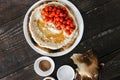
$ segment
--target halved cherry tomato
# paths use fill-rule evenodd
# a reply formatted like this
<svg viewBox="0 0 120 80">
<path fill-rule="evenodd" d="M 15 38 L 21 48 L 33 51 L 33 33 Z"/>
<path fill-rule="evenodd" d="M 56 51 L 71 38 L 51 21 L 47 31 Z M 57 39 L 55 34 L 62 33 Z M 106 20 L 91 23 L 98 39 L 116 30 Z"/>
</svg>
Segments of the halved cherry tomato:
<svg viewBox="0 0 120 80">
<path fill-rule="evenodd" d="M 66 8 L 64 7 L 62 7 L 62 10 L 66 11 Z"/>
<path fill-rule="evenodd" d="M 60 17 L 63 17 L 65 15 L 62 13 L 60 13 Z"/>
<path fill-rule="evenodd" d="M 66 30 L 70 30 L 70 26 L 66 26 L 65 29 Z"/>
<path fill-rule="evenodd" d="M 41 13 L 44 14 L 45 12 L 43 9 Z"/>
<path fill-rule="evenodd" d="M 67 16 L 68 14 L 67 10 L 66 9 L 64 12 Z"/>
<path fill-rule="evenodd" d="M 65 25 L 63 23 L 61 26 L 61 29 L 64 29 L 65 27 Z"/>
<path fill-rule="evenodd" d="M 70 27 L 74 29 L 75 27 L 76 26 L 72 23 L 71 22 Z"/>
<path fill-rule="evenodd" d="M 49 18 L 49 22 L 53 22 L 53 18 Z"/>
<path fill-rule="evenodd" d="M 61 26 L 61 23 L 59 22 L 55 23 L 58 25 L 56 26 Z"/>
<path fill-rule="evenodd" d="M 55 16 L 55 12 L 52 12 L 51 15 L 53 18 Z"/>
<path fill-rule="evenodd" d="M 58 9 L 61 9 L 61 6 L 57 6 Z"/>
<path fill-rule="evenodd" d="M 71 22 L 70 20 L 66 20 L 68 21 L 65 23 L 69 25 Z"/>
<path fill-rule="evenodd" d="M 63 14 L 63 17 L 66 17 L 67 15 L 68 14 Z"/>
<path fill-rule="evenodd" d="M 72 33 L 74 29 L 70 29 L 70 33 Z"/>
<path fill-rule="evenodd" d="M 57 10 L 55 6 L 52 10 L 53 12 L 57 12 L 55 11 Z"/>
<path fill-rule="evenodd" d="M 61 30 L 61 27 L 59 26 L 56 27 L 58 28 L 56 29 Z"/>
<path fill-rule="evenodd" d="M 58 9 L 56 13 L 56 14 L 60 15 L 59 14 L 62 12 Z"/>
<path fill-rule="evenodd" d="M 65 20 L 68 20 L 70 18 L 67 16 L 66 15 Z"/>
<path fill-rule="evenodd" d="M 63 21 L 63 24 L 66 25 L 66 21 Z"/>
<path fill-rule="evenodd" d="M 48 22 L 49 20 L 49 18 L 45 18 L 45 21 Z"/>
<path fill-rule="evenodd" d="M 56 7 L 55 5 L 50 5 L 52 6 L 47 6 L 44 8 L 43 9 L 41 13 L 42 13 L 43 17 L 43 19 L 47 22 L 54 22 L 56 24 L 56 28 L 59 30 L 63 30 L 69 35 L 72 33 L 75 28 L 75 27 L 72 17 L 69 17 L 67 9 L 65 7 L 59 6 Z"/>
<path fill-rule="evenodd" d="M 48 12 L 45 12 L 44 15 L 47 16 L 48 16 Z"/>
<path fill-rule="evenodd" d="M 55 14 L 55 17 L 59 17 L 59 15 L 57 14 Z"/>
<path fill-rule="evenodd" d="M 63 22 L 63 18 L 59 18 L 61 19 L 58 21 Z"/>
<path fill-rule="evenodd" d="M 52 6 L 49 6 L 48 10 L 49 8 L 49 11 L 52 11 L 53 7 L 52 9 Z"/>
<path fill-rule="evenodd" d="M 47 18 L 45 17 L 47 16 L 43 16 L 43 19 Z"/>
<path fill-rule="evenodd" d="M 66 30 L 66 33 L 69 35 L 72 33 L 68 30 Z"/>
<path fill-rule="evenodd" d="M 59 17 L 56 17 L 56 20 L 57 22 L 61 20 L 60 19 Z"/>
</svg>

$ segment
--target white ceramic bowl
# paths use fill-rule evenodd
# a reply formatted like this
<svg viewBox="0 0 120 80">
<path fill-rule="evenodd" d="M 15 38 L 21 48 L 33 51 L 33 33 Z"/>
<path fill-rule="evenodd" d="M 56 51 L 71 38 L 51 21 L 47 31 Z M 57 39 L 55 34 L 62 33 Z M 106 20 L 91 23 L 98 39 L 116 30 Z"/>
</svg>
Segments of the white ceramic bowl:
<svg viewBox="0 0 120 80">
<path fill-rule="evenodd" d="M 58 80 L 73 80 L 75 76 L 75 73 L 72 67 L 68 65 L 64 65 L 60 67 L 57 72 L 57 76 Z"/>
<path fill-rule="evenodd" d="M 61 52 L 59 52 L 52 54 L 47 53 L 44 51 L 35 46 L 31 40 L 30 36 L 28 32 L 28 30 L 27 23 L 28 25 L 27 21 L 28 23 L 28 18 L 31 11 L 38 5 L 45 0 L 41 0 L 37 2 L 31 6 L 31 7 L 27 12 L 24 19 L 23 26 L 23 30 L 25 38 L 32 49 L 34 50 L 40 54 L 53 57 L 61 56 L 66 54 L 73 50 L 78 44 L 82 38 L 83 34 L 84 27 L 83 20 L 83 19 L 79 11 L 75 6 L 75 5 L 70 2 L 71 1 L 65 0 L 57 0 L 60 1 L 66 4 L 70 7 L 71 7 L 71 8 L 74 12 L 78 22 L 79 28 L 79 34 L 73 45 L 69 48 Z"/>
<path fill-rule="evenodd" d="M 39 58 L 35 61 L 34 65 L 34 69 L 36 73 L 40 76 L 48 76 L 52 74 L 55 68 L 55 64 L 53 60 L 49 57 L 46 57 L 44 56 Z M 41 62 L 42 60 L 46 60 L 50 62 L 51 64 L 51 68 L 47 71 L 42 71 L 39 67 L 40 60 Z"/>
</svg>

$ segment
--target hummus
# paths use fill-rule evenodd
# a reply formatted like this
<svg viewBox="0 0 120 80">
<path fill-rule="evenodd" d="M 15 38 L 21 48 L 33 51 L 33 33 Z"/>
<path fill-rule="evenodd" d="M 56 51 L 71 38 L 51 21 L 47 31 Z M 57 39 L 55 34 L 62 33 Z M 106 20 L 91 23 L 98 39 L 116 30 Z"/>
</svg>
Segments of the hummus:
<svg viewBox="0 0 120 80">
<path fill-rule="evenodd" d="M 56 1 L 48 1 L 47 3 L 47 1 L 43 3 L 38 6 L 32 10 L 31 15 L 30 13 L 28 24 L 28 28 L 31 38 L 32 39 L 36 46 L 45 51 L 50 53 L 57 52 L 57 50 L 60 51 L 64 50 L 68 48 L 73 44 L 77 37 L 79 33 L 78 28 L 78 26 L 75 15 L 74 16 L 74 12 L 72 12 L 72 11 L 66 4 Z M 45 6 L 49 6 L 50 5 L 61 6 L 65 7 L 67 11 L 69 16 L 73 19 L 73 22 L 75 26 L 75 28 L 71 34 L 70 35 L 66 34 L 67 33 L 63 30 L 59 30 L 56 28 L 56 24 L 55 24 L 52 22 L 47 22 L 45 21 L 43 16 L 42 13 L 43 8 L 45 8 Z"/>
</svg>

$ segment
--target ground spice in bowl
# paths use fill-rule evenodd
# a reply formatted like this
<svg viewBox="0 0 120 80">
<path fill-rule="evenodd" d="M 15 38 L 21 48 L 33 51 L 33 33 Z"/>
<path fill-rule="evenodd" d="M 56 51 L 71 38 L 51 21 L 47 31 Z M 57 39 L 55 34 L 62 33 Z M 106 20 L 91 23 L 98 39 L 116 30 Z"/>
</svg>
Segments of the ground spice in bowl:
<svg viewBox="0 0 120 80">
<path fill-rule="evenodd" d="M 44 77 L 48 76 L 52 74 L 55 68 L 55 64 L 52 58 L 44 56 L 41 57 L 39 57 L 36 61 L 35 59 L 34 68 L 35 72 L 40 76 Z M 44 79 L 43 78 L 43 80 L 44 80 Z"/>
<path fill-rule="evenodd" d="M 46 60 L 42 60 L 41 62 L 40 60 L 39 67 L 42 71 L 48 71 L 51 67 L 51 63 L 50 62 Z"/>
</svg>

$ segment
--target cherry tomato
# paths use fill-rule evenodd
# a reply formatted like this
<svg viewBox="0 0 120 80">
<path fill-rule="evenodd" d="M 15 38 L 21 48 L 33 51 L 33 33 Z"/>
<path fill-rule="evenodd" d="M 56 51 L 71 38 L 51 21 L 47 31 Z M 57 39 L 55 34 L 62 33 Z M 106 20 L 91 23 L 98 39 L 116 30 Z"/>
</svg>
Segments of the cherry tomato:
<svg viewBox="0 0 120 80">
<path fill-rule="evenodd" d="M 61 20 L 60 19 L 59 17 L 56 17 L 56 20 L 57 22 Z"/>
<path fill-rule="evenodd" d="M 73 22 L 73 19 L 70 17 L 69 16 L 66 8 L 61 6 L 57 6 L 56 8 L 55 4 L 53 7 L 53 5 L 51 6 L 47 6 L 43 9 L 41 13 L 43 14 L 43 20 L 44 18 L 46 22 L 54 22 L 56 24 L 56 28 L 59 30 L 63 30 L 69 35 L 72 33 L 75 28 L 75 26 Z"/>
<path fill-rule="evenodd" d="M 63 18 L 59 18 L 61 19 L 58 21 L 63 22 Z"/>
<path fill-rule="evenodd" d="M 56 26 L 61 26 L 61 23 L 59 22 L 55 23 L 58 25 Z"/>
<path fill-rule="evenodd" d="M 61 28 L 64 29 L 65 27 L 64 23 L 63 25 L 62 23 Z"/>
<path fill-rule="evenodd" d="M 46 12 L 43 14 L 46 16 L 48 16 L 48 13 Z"/>
<path fill-rule="evenodd" d="M 66 26 L 65 29 L 66 31 L 70 30 L 70 26 Z"/>
<path fill-rule="evenodd" d="M 52 15 L 55 16 L 55 12 L 52 12 Z"/>
<path fill-rule="evenodd" d="M 46 17 L 46 16 L 42 16 L 44 20 Z"/>
<path fill-rule="evenodd" d="M 66 8 L 64 7 L 62 7 L 62 10 L 66 10 Z"/>
<path fill-rule="evenodd" d="M 66 30 L 66 33 L 69 35 L 72 33 L 68 30 Z"/>
<path fill-rule="evenodd" d="M 53 18 L 49 18 L 49 22 L 53 22 Z"/>
<path fill-rule="evenodd" d="M 50 6 L 45 6 L 45 8 L 48 8 Z"/>
<path fill-rule="evenodd" d="M 52 18 L 53 16 L 50 14 L 48 17 Z"/>
<path fill-rule="evenodd" d="M 56 13 L 57 14 L 59 15 L 61 11 L 58 9 Z"/>
<path fill-rule="evenodd" d="M 49 11 L 52 11 L 53 7 L 52 9 L 52 6 L 49 6 Z"/>
<path fill-rule="evenodd" d="M 56 18 L 54 17 L 53 16 L 54 22 L 56 22 Z"/>
<path fill-rule="evenodd" d="M 45 8 L 43 8 L 42 11 L 45 11 Z"/>
<path fill-rule="evenodd" d="M 66 15 L 65 20 L 68 20 L 70 18 L 67 16 Z"/>
<path fill-rule="evenodd" d="M 74 29 L 75 27 L 76 26 L 72 23 L 71 22 L 70 27 Z"/>
<path fill-rule="evenodd" d="M 66 20 L 68 21 L 65 23 L 69 25 L 71 22 L 70 20 Z"/>
<path fill-rule="evenodd" d="M 74 32 L 73 31 L 73 29 L 70 29 L 70 33 Z"/>
<path fill-rule="evenodd" d="M 55 17 L 59 17 L 59 15 L 55 14 Z"/>
<path fill-rule="evenodd" d="M 60 17 L 63 17 L 65 15 L 62 13 L 60 13 Z"/>
<path fill-rule="evenodd" d="M 61 9 L 61 6 L 57 6 L 57 9 Z"/>
<path fill-rule="evenodd" d="M 61 30 L 61 27 L 59 26 L 56 27 L 58 28 L 56 29 Z"/>
<path fill-rule="evenodd" d="M 47 11 L 48 11 L 49 6 L 48 8 L 48 6 L 45 6 L 44 10 Z"/>
<path fill-rule="evenodd" d="M 55 12 L 53 12 L 50 14 L 54 17 L 55 16 Z"/>
<path fill-rule="evenodd" d="M 66 17 L 68 15 L 64 14 L 63 13 L 63 17 Z"/>
<path fill-rule="evenodd" d="M 44 14 L 45 12 L 43 9 L 41 13 Z"/>
<path fill-rule="evenodd" d="M 71 32 L 69 31 L 66 33 L 69 35 L 71 35 Z"/>
<path fill-rule="evenodd" d="M 45 18 L 45 21 L 48 22 L 49 20 L 49 18 Z"/>
<path fill-rule="evenodd" d="M 55 11 L 57 10 L 55 6 L 52 10 L 53 12 L 57 12 Z"/>
<path fill-rule="evenodd" d="M 66 25 L 66 21 L 63 21 L 63 24 Z"/>
<path fill-rule="evenodd" d="M 64 12 L 67 16 L 68 14 L 67 10 L 66 9 Z"/>
</svg>

